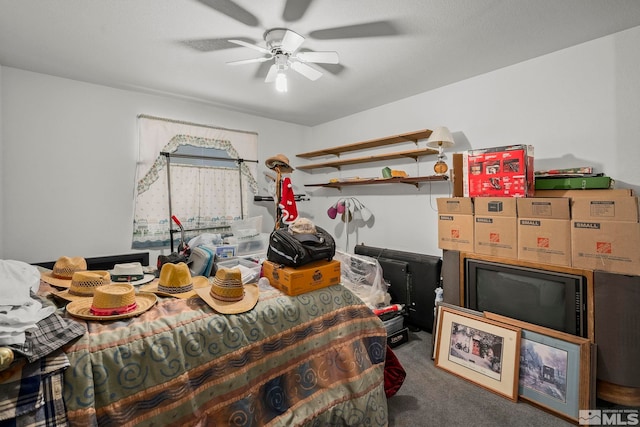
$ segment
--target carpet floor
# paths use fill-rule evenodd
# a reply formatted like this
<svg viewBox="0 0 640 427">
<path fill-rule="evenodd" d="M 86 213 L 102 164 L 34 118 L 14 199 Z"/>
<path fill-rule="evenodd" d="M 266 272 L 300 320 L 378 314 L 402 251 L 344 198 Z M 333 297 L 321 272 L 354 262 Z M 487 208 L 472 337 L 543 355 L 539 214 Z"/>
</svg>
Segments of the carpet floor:
<svg viewBox="0 0 640 427">
<path fill-rule="evenodd" d="M 388 399 L 389 427 L 421 426 L 457 426 L 492 427 L 512 426 L 525 427 L 564 427 L 574 425 L 560 417 L 523 401 L 514 402 L 435 366 L 434 362 L 431 358 L 432 350 L 432 335 L 424 331 L 410 331 L 409 341 L 392 349 L 407 373 L 406 377 L 399 391 Z"/>
</svg>

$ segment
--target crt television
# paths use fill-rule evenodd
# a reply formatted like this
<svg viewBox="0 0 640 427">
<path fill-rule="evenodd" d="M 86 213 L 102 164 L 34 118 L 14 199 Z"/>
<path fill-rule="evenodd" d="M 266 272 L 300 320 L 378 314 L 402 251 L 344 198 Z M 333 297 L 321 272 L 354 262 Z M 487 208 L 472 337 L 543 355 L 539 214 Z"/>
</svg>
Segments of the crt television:
<svg viewBox="0 0 640 427">
<path fill-rule="evenodd" d="M 587 338 L 586 291 L 586 279 L 582 276 L 565 273 L 497 263 L 488 261 L 465 258 L 465 306 L 478 311 L 488 311 L 541 326 Z"/>
</svg>

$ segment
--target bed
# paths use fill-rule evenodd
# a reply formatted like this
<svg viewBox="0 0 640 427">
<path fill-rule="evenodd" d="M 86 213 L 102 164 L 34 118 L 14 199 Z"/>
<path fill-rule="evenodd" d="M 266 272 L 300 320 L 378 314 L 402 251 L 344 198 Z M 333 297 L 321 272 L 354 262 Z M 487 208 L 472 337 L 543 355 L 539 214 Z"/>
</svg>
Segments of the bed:
<svg viewBox="0 0 640 427">
<path fill-rule="evenodd" d="M 252 311 L 237 315 L 219 315 L 197 297 L 187 300 L 159 297 L 155 307 L 135 318 L 103 322 L 74 319 L 86 328 L 86 334 L 64 347 L 70 365 L 64 372 L 63 393 L 69 424 L 75 426 L 296 426 L 338 425 L 384 426 L 388 424 L 384 380 L 386 331 L 382 323 L 363 302 L 344 286 L 337 285 L 290 298 L 271 286 L 261 287 L 259 303 Z M 46 296 L 52 289 L 43 281 L 39 293 Z M 63 318 L 72 318 L 61 308 L 57 311 Z"/>
</svg>

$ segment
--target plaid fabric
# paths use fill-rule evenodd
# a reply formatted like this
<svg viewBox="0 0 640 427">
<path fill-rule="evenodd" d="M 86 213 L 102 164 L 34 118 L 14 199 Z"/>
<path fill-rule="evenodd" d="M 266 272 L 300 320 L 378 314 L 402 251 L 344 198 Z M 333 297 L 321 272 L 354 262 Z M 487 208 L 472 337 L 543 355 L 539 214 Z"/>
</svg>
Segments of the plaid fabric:
<svg viewBox="0 0 640 427">
<path fill-rule="evenodd" d="M 59 351 L 35 362 L 27 364 L 20 370 L 16 370 L 14 374 L 4 382 L 0 384 L 0 427 L 28 427 L 32 426 L 55 427 L 62 427 L 68 425 L 63 397 L 63 371 L 70 365 L 65 352 Z"/>
<path fill-rule="evenodd" d="M 37 327 L 26 331 L 26 340 L 24 344 L 20 345 L 14 345 L 8 346 L 15 352 L 25 356 L 28 362 L 33 362 L 52 353 L 71 341 L 79 337 L 83 336 L 86 331 L 83 325 L 73 320 L 65 319 L 54 313 L 36 323 Z"/>
</svg>

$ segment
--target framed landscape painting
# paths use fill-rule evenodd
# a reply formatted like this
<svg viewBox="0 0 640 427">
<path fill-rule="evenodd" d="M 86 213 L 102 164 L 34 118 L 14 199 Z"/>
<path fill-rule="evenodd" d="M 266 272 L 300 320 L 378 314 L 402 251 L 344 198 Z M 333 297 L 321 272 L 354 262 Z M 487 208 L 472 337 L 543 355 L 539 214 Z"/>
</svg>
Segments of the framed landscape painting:
<svg viewBox="0 0 640 427">
<path fill-rule="evenodd" d="M 436 342 L 436 354 L 435 365 L 440 368 L 514 401 L 518 399 L 518 365 L 520 346 L 520 328 L 505 324 L 469 313 L 462 310 L 441 306 L 439 310 L 438 327 L 438 338 Z"/>
<path fill-rule="evenodd" d="M 485 312 L 485 317 L 508 325 L 521 328 L 518 393 L 520 398 L 548 410 L 553 413 L 575 423 L 579 422 L 579 410 L 595 409 L 594 371 L 592 367 L 595 361 L 594 346 L 588 339 L 517 320 L 493 313 Z"/>
</svg>

